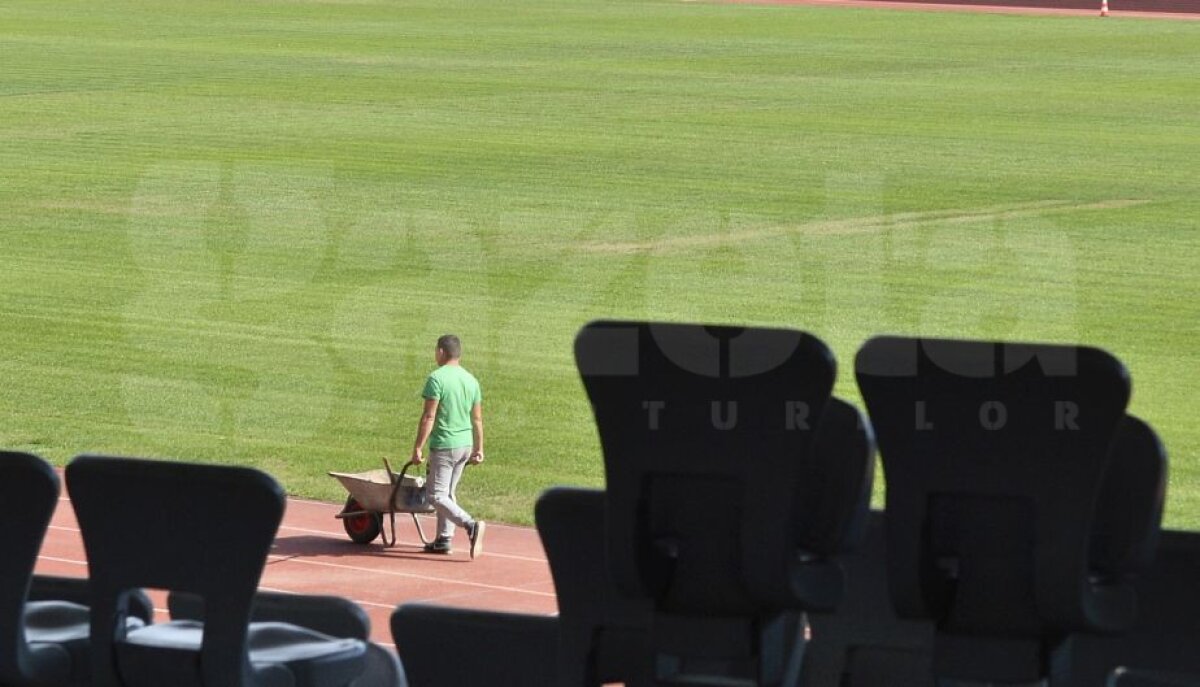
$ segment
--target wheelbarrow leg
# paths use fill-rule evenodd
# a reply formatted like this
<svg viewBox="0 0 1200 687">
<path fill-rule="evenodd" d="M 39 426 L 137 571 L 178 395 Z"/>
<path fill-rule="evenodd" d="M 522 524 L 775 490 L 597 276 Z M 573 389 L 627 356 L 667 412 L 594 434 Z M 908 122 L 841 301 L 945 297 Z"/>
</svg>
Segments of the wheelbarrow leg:
<svg viewBox="0 0 1200 687">
<path fill-rule="evenodd" d="M 432 543 L 432 540 L 428 539 L 425 534 L 416 513 L 409 513 L 412 518 L 419 537 L 423 545 L 428 545 Z"/>
<path fill-rule="evenodd" d="M 385 526 L 381 527 L 381 531 L 380 535 L 382 543 L 385 548 L 388 548 L 395 545 L 397 540 L 395 517 L 395 511 L 387 513 L 390 523 L 390 528 L 391 536 L 389 541 L 388 533 L 389 527 Z"/>
</svg>

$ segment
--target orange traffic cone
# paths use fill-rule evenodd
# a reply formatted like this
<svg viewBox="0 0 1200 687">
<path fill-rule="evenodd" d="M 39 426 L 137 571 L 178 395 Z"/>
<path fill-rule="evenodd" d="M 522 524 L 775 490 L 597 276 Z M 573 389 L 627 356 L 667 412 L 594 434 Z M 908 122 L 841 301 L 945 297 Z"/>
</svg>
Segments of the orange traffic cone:
<svg viewBox="0 0 1200 687">
<path fill-rule="evenodd" d="M 1100 15 L 1101 17 L 1105 17 L 1109 16 L 1108 0 L 1101 0 L 1101 4 Z"/>
</svg>

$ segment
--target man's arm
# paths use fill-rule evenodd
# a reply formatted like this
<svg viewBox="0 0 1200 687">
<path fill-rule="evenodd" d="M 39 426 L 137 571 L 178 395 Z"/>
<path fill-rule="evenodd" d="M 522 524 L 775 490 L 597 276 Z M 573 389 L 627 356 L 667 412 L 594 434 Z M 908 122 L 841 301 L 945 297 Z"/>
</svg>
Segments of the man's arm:
<svg viewBox="0 0 1200 687">
<path fill-rule="evenodd" d="M 411 462 L 419 464 L 423 461 L 423 448 L 433 429 L 439 402 L 437 398 L 425 398 L 423 410 L 418 423 L 417 434 L 411 458 Z"/>
<path fill-rule="evenodd" d="M 483 448 L 484 442 L 484 432 L 481 403 L 477 403 L 472 406 L 471 413 L 471 418 L 473 438 L 473 446 L 471 455 L 469 461 L 476 464 L 482 462 L 484 458 Z"/>
</svg>

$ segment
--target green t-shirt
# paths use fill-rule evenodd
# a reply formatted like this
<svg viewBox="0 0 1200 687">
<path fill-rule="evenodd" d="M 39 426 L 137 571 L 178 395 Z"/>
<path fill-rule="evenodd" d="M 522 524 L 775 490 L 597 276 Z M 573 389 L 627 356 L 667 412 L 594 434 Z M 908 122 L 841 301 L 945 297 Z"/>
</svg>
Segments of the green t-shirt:
<svg viewBox="0 0 1200 687">
<path fill-rule="evenodd" d="M 473 445 L 471 410 L 475 404 L 480 404 L 482 400 L 480 385 L 473 375 L 458 365 L 443 365 L 428 376 L 422 394 L 425 399 L 435 399 L 439 401 L 434 427 L 430 436 L 429 445 L 431 449 L 443 449 L 469 447 Z"/>
</svg>

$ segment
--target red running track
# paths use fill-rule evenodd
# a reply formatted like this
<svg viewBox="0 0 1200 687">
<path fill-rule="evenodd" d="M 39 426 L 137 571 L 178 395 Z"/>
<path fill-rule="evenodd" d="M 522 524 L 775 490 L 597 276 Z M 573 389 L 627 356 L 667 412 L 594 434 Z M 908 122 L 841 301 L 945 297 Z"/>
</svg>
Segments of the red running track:
<svg viewBox="0 0 1200 687">
<path fill-rule="evenodd" d="M 553 582 L 540 540 L 535 529 L 488 522 L 484 554 L 473 562 L 469 557 L 465 532 L 456 533 L 455 552 L 449 556 L 424 554 L 410 515 L 397 514 L 398 544 L 386 549 L 378 542 L 365 546 L 351 543 L 335 515 L 341 508 L 335 504 L 288 498 L 286 512 L 261 580 L 262 589 L 297 593 L 330 594 L 349 598 L 362 606 L 371 619 L 373 640 L 391 647 L 389 620 L 392 611 L 399 603 L 420 601 L 445 605 L 542 614 L 557 613 Z M 69 500 L 62 495 L 36 565 L 36 573 L 76 577 L 87 576 L 86 559 L 80 533 Z M 151 593 L 161 619 L 166 617 L 164 593 Z M 432 537 L 434 520 L 423 515 L 423 529 Z"/>
</svg>

